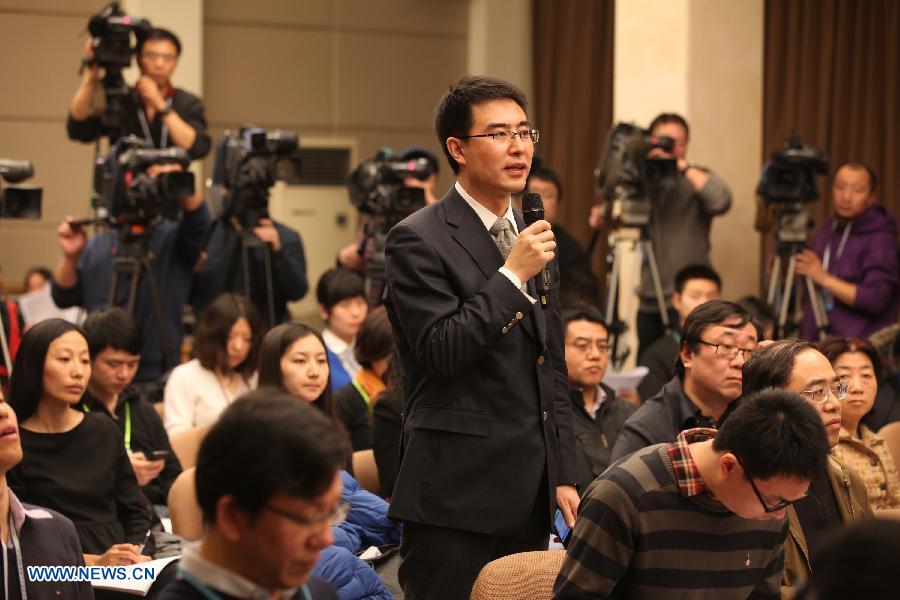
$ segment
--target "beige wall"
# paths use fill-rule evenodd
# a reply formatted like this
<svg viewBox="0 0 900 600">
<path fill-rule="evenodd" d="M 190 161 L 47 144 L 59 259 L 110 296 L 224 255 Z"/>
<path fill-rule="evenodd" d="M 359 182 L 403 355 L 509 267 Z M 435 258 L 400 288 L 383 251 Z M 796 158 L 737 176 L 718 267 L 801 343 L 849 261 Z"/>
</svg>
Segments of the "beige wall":
<svg viewBox="0 0 900 600">
<path fill-rule="evenodd" d="M 634 121 L 645 126 L 661 111 L 682 113 L 690 122 L 691 134 L 688 157 L 701 164 L 708 165 L 729 183 L 735 200 L 729 213 L 714 220 L 711 237 L 713 265 L 723 277 L 724 297 L 730 299 L 757 292 L 759 261 L 757 235 L 753 229 L 754 191 L 760 168 L 762 129 L 763 0 L 622 0 L 616 3 L 614 98 L 614 120 Z"/>
</svg>

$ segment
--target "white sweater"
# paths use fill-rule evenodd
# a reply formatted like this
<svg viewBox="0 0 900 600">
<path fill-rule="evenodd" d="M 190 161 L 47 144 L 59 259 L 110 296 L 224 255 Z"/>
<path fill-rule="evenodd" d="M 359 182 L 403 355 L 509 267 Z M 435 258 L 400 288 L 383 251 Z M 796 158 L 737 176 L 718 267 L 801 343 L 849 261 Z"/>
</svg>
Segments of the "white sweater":
<svg viewBox="0 0 900 600">
<path fill-rule="evenodd" d="M 228 405 L 241 395 L 255 388 L 257 384 L 257 373 L 253 374 L 248 384 L 241 379 L 239 384 L 233 391 L 227 391 L 214 372 L 202 367 L 197 358 L 174 368 L 167 381 L 164 393 L 164 424 L 169 435 L 186 429 L 213 424 Z"/>
</svg>

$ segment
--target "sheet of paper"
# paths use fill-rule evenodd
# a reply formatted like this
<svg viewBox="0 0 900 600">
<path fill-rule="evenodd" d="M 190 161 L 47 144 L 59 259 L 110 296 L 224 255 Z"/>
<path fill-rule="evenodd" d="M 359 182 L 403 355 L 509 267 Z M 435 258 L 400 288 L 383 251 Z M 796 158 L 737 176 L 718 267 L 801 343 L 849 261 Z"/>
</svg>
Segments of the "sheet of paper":
<svg viewBox="0 0 900 600">
<path fill-rule="evenodd" d="M 146 596 L 155 579 L 147 579 L 142 576 L 148 567 L 155 570 L 155 575 L 157 578 L 164 568 L 171 562 L 180 558 L 179 555 L 123 567 L 126 571 L 126 576 L 122 578 L 92 581 L 92 586 L 98 589 L 118 591 L 137 596 Z M 145 569 L 141 573 L 140 579 L 129 576 L 137 569 Z"/>
<path fill-rule="evenodd" d="M 608 370 L 602 380 L 604 383 L 614 390 L 625 389 L 636 389 L 644 377 L 648 374 L 649 370 L 647 366 L 638 366 L 630 371 L 617 373 Z"/>
<path fill-rule="evenodd" d="M 83 321 L 83 308 L 73 307 L 63 309 L 56 306 L 51 296 L 51 289 L 49 285 L 40 290 L 19 295 L 17 299 L 26 325 L 32 325 L 49 318 L 61 318 L 67 321 L 78 324 Z"/>
</svg>

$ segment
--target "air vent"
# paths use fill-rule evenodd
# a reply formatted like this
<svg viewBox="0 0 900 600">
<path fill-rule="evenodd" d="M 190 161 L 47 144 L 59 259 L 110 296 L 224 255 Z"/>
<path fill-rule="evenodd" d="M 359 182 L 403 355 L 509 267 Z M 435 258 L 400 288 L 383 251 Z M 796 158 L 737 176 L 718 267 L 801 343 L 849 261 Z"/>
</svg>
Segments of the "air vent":
<svg viewBox="0 0 900 600">
<path fill-rule="evenodd" d="M 301 172 L 297 178 L 286 183 L 296 185 L 311 185 L 319 186 L 326 185 L 345 186 L 350 169 L 350 150 L 346 148 L 326 148 L 300 147 L 299 152 L 301 163 Z"/>
</svg>

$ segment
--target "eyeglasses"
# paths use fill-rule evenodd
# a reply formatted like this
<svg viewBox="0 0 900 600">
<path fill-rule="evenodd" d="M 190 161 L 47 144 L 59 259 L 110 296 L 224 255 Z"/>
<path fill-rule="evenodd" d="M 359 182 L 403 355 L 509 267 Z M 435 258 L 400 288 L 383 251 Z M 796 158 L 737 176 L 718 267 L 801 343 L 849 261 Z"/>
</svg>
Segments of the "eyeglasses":
<svg viewBox="0 0 900 600">
<path fill-rule="evenodd" d="M 142 53 L 142 57 L 152 62 L 152 61 L 161 60 L 166 63 L 172 63 L 177 59 L 177 55 L 173 54 L 161 53 L 150 51 L 146 51 Z"/>
<path fill-rule="evenodd" d="M 745 361 L 749 360 L 750 357 L 755 348 L 741 348 L 732 344 L 718 343 L 712 343 L 698 339 L 698 343 L 705 345 L 714 347 L 717 355 L 724 357 L 730 360 L 736 357 L 740 352 Z"/>
<path fill-rule="evenodd" d="M 580 339 L 567 344 L 581 353 L 588 353 L 593 346 L 601 353 L 607 353 L 611 347 L 607 340 L 597 340 L 593 343 L 588 340 Z"/>
<path fill-rule="evenodd" d="M 263 508 L 298 524 L 305 527 L 313 527 L 317 528 L 327 524 L 329 526 L 337 526 L 345 521 L 350 511 L 350 504 L 347 502 L 341 502 L 330 512 L 314 517 L 305 517 L 293 514 L 279 508 L 267 504 Z"/>
<path fill-rule="evenodd" d="M 528 142 L 529 140 L 534 144 L 538 143 L 540 135 L 538 130 L 534 129 L 522 129 L 517 131 L 498 131 L 487 133 L 464 136 L 460 136 L 456 139 L 485 138 L 491 138 L 493 142 L 498 144 L 506 142 L 511 142 L 517 139 L 523 142 Z"/>
<path fill-rule="evenodd" d="M 840 382 L 830 385 L 832 386 L 821 385 L 805 391 L 799 392 L 813 403 L 817 405 L 821 405 L 828 400 L 831 395 L 837 400 L 842 400 L 846 398 L 848 391 L 848 384 L 845 382 Z"/>
<path fill-rule="evenodd" d="M 788 506 L 806 497 L 808 492 L 799 498 L 792 500 L 781 500 L 773 506 L 769 506 L 764 499 L 761 493 L 754 483 L 753 477 L 744 465 L 740 458 L 735 455 L 735 457 L 742 468 L 748 480 L 755 495 L 766 513 L 773 513 L 784 509 Z"/>
</svg>

